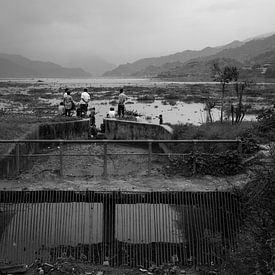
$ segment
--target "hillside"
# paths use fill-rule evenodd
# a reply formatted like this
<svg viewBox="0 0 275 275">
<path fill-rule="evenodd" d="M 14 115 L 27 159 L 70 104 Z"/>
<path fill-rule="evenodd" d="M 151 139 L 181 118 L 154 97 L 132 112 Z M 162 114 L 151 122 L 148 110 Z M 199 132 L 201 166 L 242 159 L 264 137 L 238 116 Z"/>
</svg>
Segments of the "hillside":
<svg viewBox="0 0 275 275">
<path fill-rule="evenodd" d="M 154 67 L 159 67 L 167 63 L 171 64 L 181 62 L 179 63 L 184 63 L 192 59 L 213 55 L 223 50 L 238 47 L 244 43 L 239 41 L 234 41 L 226 45 L 218 47 L 208 47 L 201 50 L 197 51 L 188 50 L 170 55 L 158 57 L 140 59 L 135 62 L 131 63 L 124 64 L 119 66 L 113 70 L 105 73 L 104 76 L 142 76 L 141 71 L 145 70 L 146 73 L 147 67 L 151 67 L 151 69 Z"/>
<path fill-rule="evenodd" d="M 275 50 L 275 35 L 272 35 L 272 36 L 260 39 L 257 39 L 249 41 L 239 47 L 236 48 L 226 49 L 216 54 L 215 53 L 215 57 L 228 58 L 233 58 L 241 62 L 245 62 L 250 60 L 259 55 L 269 51 Z"/>
<path fill-rule="evenodd" d="M 60 77 L 68 78 L 73 77 L 89 77 L 90 74 L 79 68 L 66 68 L 51 62 L 34 61 L 19 55 L 13 55 L 0 53 L 0 77 Z"/>
<path fill-rule="evenodd" d="M 157 75 L 159 78 L 178 78 L 187 81 L 212 81 L 213 77 L 212 72 L 212 70 L 214 63 L 218 63 L 222 67 L 226 65 L 231 66 L 235 66 L 239 68 L 242 67 L 242 63 L 239 62 L 233 59 L 225 58 L 215 58 L 205 61 L 206 60 L 197 59 L 191 60 L 180 66 L 175 67 L 169 70 L 165 71 L 162 72 Z"/>
<path fill-rule="evenodd" d="M 208 47 L 200 51 L 186 51 L 172 55 L 156 58 L 152 58 L 142 59 L 130 64 L 121 65 L 112 71 L 105 74 L 107 76 L 124 76 L 147 77 L 174 78 L 182 78 L 183 80 L 192 81 L 196 80 L 207 81 L 211 80 L 211 68 L 214 62 L 218 61 L 225 65 L 236 65 L 241 71 L 241 76 L 245 77 L 247 76 L 251 77 L 255 76 L 260 77 L 265 77 L 266 70 L 260 68 L 263 64 L 271 62 L 274 60 L 273 52 L 275 49 L 275 34 L 267 37 L 266 36 L 249 40 L 245 42 L 234 41 L 227 45 L 220 47 L 212 48 Z M 249 67 L 253 67 L 248 71 L 242 70 L 243 67 Z M 270 73 L 270 68 L 267 69 L 268 73 Z"/>
<path fill-rule="evenodd" d="M 273 48 L 275 44 L 270 43 L 269 45 L 267 42 L 263 48 L 261 43 L 251 43 L 251 40 L 246 46 L 249 50 L 245 51 L 245 46 L 231 50 L 229 55 L 228 50 L 227 50 L 212 56 L 201 58 L 191 60 L 180 66 L 164 70 L 160 73 L 156 74 L 155 77 L 164 78 L 181 78 L 181 80 L 190 81 L 208 81 L 212 80 L 211 71 L 214 63 L 219 63 L 221 67 L 226 66 L 236 66 L 240 71 L 240 78 L 257 78 L 255 79 L 275 78 L 275 50 L 265 51 Z M 246 51 L 248 60 L 240 57 L 241 61 L 235 58 L 230 58 L 226 56 L 234 56 L 233 51 L 237 56 L 244 55 Z M 260 52 L 260 55 L 256 54 Z"/>
</svg>

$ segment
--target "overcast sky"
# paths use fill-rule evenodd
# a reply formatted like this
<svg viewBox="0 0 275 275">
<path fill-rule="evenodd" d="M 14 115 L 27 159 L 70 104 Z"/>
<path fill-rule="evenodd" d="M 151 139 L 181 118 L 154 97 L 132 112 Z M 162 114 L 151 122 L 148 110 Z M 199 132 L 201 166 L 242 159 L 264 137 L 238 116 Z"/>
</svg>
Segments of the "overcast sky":
<svg viewBox="0 0 275 275">
<path fill-rule="evenodd" d="M 102 57 L 106 60 L 116 64 L 134 61 L 139 58 L 164 55 L 190 49 L 201 49 L 207 46 L 216 46 L 228 43 L 235 39 L 241 40 L 258 35 L 275 31 L 275 0 L 0 0 L 0 52 L 21 54 L 33 59 L 54 61 L 60 63 L 65 63 L 69 55 L 96 55 Z"/>
</svg>

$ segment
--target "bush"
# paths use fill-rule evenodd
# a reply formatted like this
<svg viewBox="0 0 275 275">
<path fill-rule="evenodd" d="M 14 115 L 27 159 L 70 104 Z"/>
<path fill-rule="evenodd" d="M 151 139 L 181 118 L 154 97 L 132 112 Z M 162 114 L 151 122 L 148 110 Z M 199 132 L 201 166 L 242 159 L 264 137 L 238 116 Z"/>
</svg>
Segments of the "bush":
<svg viewBox="0 0 275 275">
<path fill-rule="evenodd" d="M 230 274 L 274 274 L 275 266 L 275 199 L 275 169 L 274 162 L 272 167 L 264 166 L 256 171 L 254 176 L 243 189 L 239 190 L 237 194 L 241 196 L 243 204 L 243 218 L 242 227 L 237 242 L 237 248 L 233 251 L 229 251 L 229 259 L 225 259 L 226 270 L 233 272 Z"/>
<path fill-rule="evenodd" d="M 257 142 L 252 132 L 253 128 L 253 123 L 249 122 L 245 122 L 240 125 L 233 125 L 229 123 L 224 123 L 216 122 L 209 124 L 204 124 L 200 126 L 190 125 L 192 124 L 183 124 L 173 125 L 173 135 L 172 139 L 181 140 L 179 139 L 186 140 L 228 140 L 241 139 L 243 143 L 243 153 L 248 154 L 255 153 L 258 149 Z M 208 153 L 214 153 L 223 152 L 229 150 L 237 150 L 237 144 L 228 144 L 224 143 L 222 144 L 204 144 L 199 146 L 198 151 Z M 186 153 L 190 152 L 193 148 L 189 145 L 180 144 L 172 146 L 172 150 L 177 152 Z"/>
<path fill-rule="evenodd" d="M 196 174 L 203 175 L 221 176 L 230 175 L 234 175 L 238 173 L 244 169 L 241 163 L 241 159 L 237 151 L 228 151 L 218 154 L 207 154 L 199 153 L 195 155 L 190 154 L 183 156 L 169 156 L 169 162 L 165 169 L 165 174 L 172 175 L 178 174 L 184 176 L 191 176 L 195 172 Z M 194 161 L 196 171 L 193 170 L 194 166 Z"/>
</svg>

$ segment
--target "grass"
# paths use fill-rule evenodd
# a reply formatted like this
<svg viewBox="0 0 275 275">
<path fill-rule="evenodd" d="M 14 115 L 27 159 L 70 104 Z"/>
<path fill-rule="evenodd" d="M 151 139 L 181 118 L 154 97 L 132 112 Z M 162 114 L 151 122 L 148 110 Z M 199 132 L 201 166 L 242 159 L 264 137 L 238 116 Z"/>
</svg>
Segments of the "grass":
<svg viewBox="0 0 275 275">
<path fill-rule="evenodd" d="M 173 130 L 174 128 L 173 139 L 177 140 L 182 139 L 193 140 L 230 140 L 241 139 L 243 143 L 243 147 L 244 153 L 250 154 L 255 152 L 258 148 L 258 144 L 264 144 L 269 143 L 275 140 L 275 123 L 272 119 L 267 121 L 243 122 L 239 125 L 233 125 L 229 122 L 219 123 L 221 122 L 210 123 L 199 126 L 188 124 L 184 124 L 172 125 Z M 221 152 L 227 150 L 236 150 L 236 144 L 204 144 L 200 145 L 198 149 L 204 152 L 214 153 L 215 152 Z M 189 152 L 193 149 L 187 145 L 180 144 L 172 147 L 174 151 Z"/>
<path fill-rule="evenodd" d="M 62 117 L 58 116 L 48 117 L 39 117 L 34 115 L 26 114 L 0 114 L 0 139 L 6 140 L 10 140 L 22 138 L 22 136 L 32 129 L 32 128 L 41 123 L 54 122 L 70 121 L 80 119 L 76 117 Z M 0 154 L 6 153 L 8 150 L 7 144 L 0 144 Z"/>
<path fill-rule="evenodd" d="M 191 124 L 184 124 L 172 125 L 174 130 L 173 139 L 207 139 L 211 140 L 220 139 L 235 139 L 241 137 L 243 133 L 254 128 L 255 123 L 251 122 L 244 122 L 240 125 L 233 125 L 229 122 L 222 123 L 218 122 L 213 122 L 215 123 L 210 123 L 204 124 L 200 126 L 196 126 Z"/>
</svg>

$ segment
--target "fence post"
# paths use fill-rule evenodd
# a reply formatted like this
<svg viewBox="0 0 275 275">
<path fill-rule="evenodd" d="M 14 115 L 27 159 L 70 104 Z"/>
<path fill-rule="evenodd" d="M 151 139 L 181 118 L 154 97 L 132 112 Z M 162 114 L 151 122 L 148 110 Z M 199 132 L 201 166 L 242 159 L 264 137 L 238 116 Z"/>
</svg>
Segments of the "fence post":
<svg viewBox="0 0 275 275">
<path fill-rule="evenodd" d="M 239 138 L 238 140 L 238 153 L 240 158 L 242 158 L 242 142 Z"/>
<path fill-rule="evenodd" d="M 152 175 L 151 174 L 152 162 L 152 142 L 148 142 L 148 176 Z"/>
<path fill-rule="evenodd" d="M 195 173 L 196 175 L 196 159 L 197 145 L 196 141 L 193 141 L 193 172 L 192 170 L 194 176 Z"/>
<path fill-rule="evenodd" d="M 16 153 L 16 175 L 18 176 L 20 173 L 20 144 L 18 143 L 16 143 L 16 149 L 15 147 Z"/>
<path fill-rule="evenodd" d="M 63 177 L 64 173 L 63 170 L 63 154 L 64 150 L 63 149 L 63 144 L 61 141 L 59 144 L 60 150 L 59 148 L 60 153 L 59 155 L 60 163 L 60 177 Z"/>
<path fill-rule="evenodd" d="M 103 169 L 103 177 L 107 177 L 107 143 L 104 143 L 104 148 L 103 146 L 104 150 L 104 162 L 103 166 L 104 164 Z"/>
</svg>

